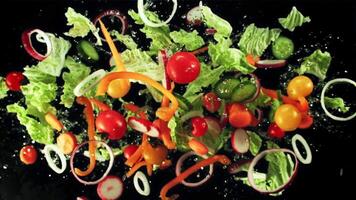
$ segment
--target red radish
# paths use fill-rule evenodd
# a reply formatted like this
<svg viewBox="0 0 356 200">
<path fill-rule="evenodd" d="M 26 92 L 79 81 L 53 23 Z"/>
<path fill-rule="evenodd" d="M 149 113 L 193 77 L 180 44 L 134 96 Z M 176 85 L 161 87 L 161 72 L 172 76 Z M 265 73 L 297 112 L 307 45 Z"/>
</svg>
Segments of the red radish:
<svg viewBox="0 0 356 200">
<path fill-rule="evenodd" d="M 100 112 L 95 121 L 96 128 L 101 132 L 108 134 L 108 138 L 111 140 L 118 140 L 122 138 L 125 134 L 127 129 L 127 125 L 125 119 L 119 112 L 113 110 L 109 110 Z"/>
<path fill-rule="evenodd" d="M 213 135 L 219 135 L 222 131 L 222 129 L 218 120 L 219 119 L 217 119 L 213 117 L 205 117 L 204 119 L 206 122 L 208 126 L 208 132 L 212 134 Z"/>
<path fill-rule="evenodd" d="M 160 135 L 160 131 L 159 127 L 155 124 L 151 123 L 150 130 L 147 132 L 144 133 L 151 137 L 159 137 Z"/>
<path fill-rule="evenodd" d="M 193 128 L 192 133 L 192 135 L 196 137 L 200 137 L 204 135 L 205 135 L 208 130 L 208 126 L 204 118 L 200 117 L 195 117 L 191 119 L 191 123 Z"/>
<path fill-rule="evenodd" d="M 200 25 L 202 23 L 203 17 L 202 12 L 202 8 L 199 6 L 197 6 L 188 11 L 187 15 L 186 16 L 187 23 L 193 25 Z"/>
<path fill-rule="evenodd" d="M 206 110 L 207 110 L 212 113 L 217 112 L 221 105 L 221 99 L 213 92 L 209 92 L 203 96 L 203 104 Z"/>
<path fill-rule="evenodd" d="M 128 125 L 133 129 L 139 132 L 144 133 L 148 132 L 150 129 L 152 125 L 153 124 L 149 121 L 148 120 L 136 117 L 129 117 L 128 120 Z"/>
<path fill-rule="evenodd" d="M 251 160 L 239 160 L 238 162 L 231 164 L 228 168 L 228 172 L 231 174 L 235 174 L 240 172 L 244 170 L 244 168 L 248 169 L 249 163 L 250 165 Z"/>
<path fill-rule="evenodd" d="M 119 177 L 111 175 L 109 176 L 108 176 L 98 184 L 97 189 L 98 196 L 103 200 L 114 200 L 119 198 L 122 194 L 124 189 L 124 186 L 122 181 Z"/>
<path fill-rule="evenodd" d="M 261 68 L 277 68 L 285 66 L 287 63 L 287 61 L 285 60 L 260 60 L 256 62 L 256 67 Z"/>
<path fill-rule="evenodd" d="M 233 133 L 231 137 L 231 141 L 232 147 L 237 153 L 241 154 L 246 153 L 249 149 L 249 137 L 248 135 L 244 129 L 236 129 Z"/>
<path fill-rule="evenodd" d="M 22 73 L 23 72 L 12 71 L 14 72 L 10 72 L 6 75 L 5 82 L 9 90 L 14 91 L 20 91 L 21 89 L 21 83 L 25 78 Z"/>
<path fill-rule="evenodd" d="M 131 144 L 133 145 L 129 145 L 124 148 L 124 157 L 127 159 L 129 159 L 131 156 L 132 155 L 135 153 L 138 148 L 138 146 L 136 145 Z"/>
<path fill-rule="evenodd" d="M 60 149 L 62 153 L 67 154 L 73 153 L 72 152 L 77 145 L 77 140 L 75 136 L 70 132 L 65 132 L 67 133 L 60 134 L 57 138 L 57 145 L 59 149 Z"/>
</svg>

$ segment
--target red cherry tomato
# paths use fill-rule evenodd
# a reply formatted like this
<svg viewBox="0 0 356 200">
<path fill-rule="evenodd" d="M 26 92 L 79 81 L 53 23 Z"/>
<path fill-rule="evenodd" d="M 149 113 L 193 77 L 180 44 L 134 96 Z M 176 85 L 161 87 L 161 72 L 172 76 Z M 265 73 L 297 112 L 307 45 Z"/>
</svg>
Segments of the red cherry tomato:
<svg viewBox="0 0 356 200">
<path fill-rule="evenodd" d="M 113 110 L 108 110 L 106 111 L 100 112 L 97 118 L 96 119 L 95 124 L 98 130 L 98 131 L 103 132 L 108 134 L 108 138 L 112 140 L 117 140 L 121 139 L 124 135 L 127 129 L 127 124 L 124 117 L 118 112 Z"/>
<path fill-rule="evenodd" d="M 129 145 L 125 147 L 124 150 L 124 157 L 127 159 L 129 159 L 131 156 L 132 155 L 135 153 L 138 148 L 138 146 L 136 145 Z"/>
<path fill-rule="evenodd" d="M 189 52 L 177 52 L 171 57 L 167 63 L 167 73 L 170 79 L 177 83 L 182 84 L 186 84 L 191 82 L 195 80 L 198 76 L 200 72 L 200 64 L 199 60 L 195 57 L 195 55 Z"/>
<path fill-rule="evenodd" d="M 285 136 L 285 132 L 279 127 L 278 126 L 277 124 L 273 122 L 274 123 L 271 123 L 269 127 L 267 132 L 269 137 L 274 138 L 280 139 L 284 137 Z"/>
<path fill-rule="evenodd" d="M 213 113 L 214 112 L 218 111 L 221 105 L 221 101 L 215 93 L 211 92 L 205 94 L 203 98 L 203 104 L 206 110 Z"/>
<path fill-rule="evenodd" d="M 200 117 L 195 117 L 191 119 L 191 123 L 193 128 L 192 135 L 196 137 L 199 137 L 205 135 L 206 131 L 207 133 L 208 127 L 208 126 L 204 118 Z"/>
<path fill-rule="evenodd" d="M 20 85 L 21 87 L 21 82 L 23 81 L 25 77 L 23 76 L 22 72 L 19 72 L 15 71 L 13 72 L 9 72 L 6 76 L 6 84 L 9 89 L 10 90 L 15 91 L 19 91 L 21 90 Z"/>
<path fill-rule="evenodd" d="M 29 165 L 30 165 L 36 162 L 38 154 L 36 149 L 31 145 L 26 145 L 28 146 L 24 146 L 20 151 L 20 159 L 24 164 Z"/>
</svg>

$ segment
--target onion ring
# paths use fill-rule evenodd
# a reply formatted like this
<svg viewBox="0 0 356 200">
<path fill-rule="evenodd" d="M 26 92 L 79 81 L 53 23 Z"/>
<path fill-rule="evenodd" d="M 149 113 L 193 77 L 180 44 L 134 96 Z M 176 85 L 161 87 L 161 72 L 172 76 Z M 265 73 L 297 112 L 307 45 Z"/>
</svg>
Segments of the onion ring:
<svg viewBox="0 0 356 200">
<path fill-rule="evenodd" d="M 242 102 L 245 103 L 249 103 L 254 101 L 259 95 L 261 89 L 261 85 L 259 80 L 257 76 L 254 74 L 249 74 L 250 77 L 255 80 L 256 91 L 255 93 L 251 98 L 244 101 Z"/>
<path fill-rule="evenodd" d="M 73 91 L 74 95 L 78 97 L 81 96 L 87 92 L 92 88 L 98 83 L 99 83 L 102 78 L 106 75 L 106 71 L 102 69 L 101 69 L 94 72 L 81 81 L 74 89 Z M 88 83 L 94 79 L 97 78 L 97 80 L 90 84 L 87 88 L 83 89 L 82 88 Z"/>
<path fill-rule="evenodd" d="M 184 179 L 181 183 L 186 186 L 191 187 L 197 187 L 203 184 L 210 179 L 213 173 L 213 164 L 210 164 L 209 166 L 209 170 L 208 174 L 205 178 L 198 182 L 193 183 L 187 182 Z M 184 154 L 179 158 L 177 162 L 175 172 L 177 177 L 178 176 L 181 174 L 181 168 L 184 161 L 189 157 L 194 155 L 199 156 L 199 155 L 192 151 L 191 151 Z M 204 159 L 204 156 L 203 157 Z"/>
<path fill-rule="evenodd" d="M 45 158 L 50 168 L 57 173 L 60 174 L 64 172 L 67 166 L 66 159 L 65 155 L 61 152 L 57 145 L 53 144 L 50 144 L 45 146 L 43 151 L 45 156 Z M 50 153 L 51 151 L 55 152 L 59 157 L 61 162 L 61 168 L 58 168 L 51 156 Z"/>
<path fill-rule="evenodd" d="M 52 44 L 47 34 L 41 30 L 39 29 L 31 29 L 33 30 L 28 30 L 23 32 L 21 38 L 24 48 L 29 55 L 38 60 L 41 61 L 48 57 L 50 54 L 52 50 Z M 36 33 L 36 37 L 35 37 L 38 42 L 46 44 L 46 51 L 45 55 L 44 55 L 35 50 L 32 44 L 31 37 L 32 33 Z"/>
<path fill-rule="evenodd" d="M 137 1 L 138 13 L 139 15 L 142 20 L 147 26 L 154 27 L 159 27 L 163 26 L 167 24 L 171 21 L 175 14 L 178 6 L 177 0 L 172 0 L 173 4 L 173 9 L 169 17 L 166 21 L 159 23 L 155 23 L 149 20 L 145 14 L 144 11 L 144 0 L 139 0 Z"/>
<path fill-rule="evenodd" d="M 310 164 L 312 161 L 312 154 L 309 146 L 305 139 L 300 135 L 299 134 L 295 134 L 292 138 L 292 143 L 293 151 L 295 152 L 296 156 L 301 163 L 306 164 Z M 303 157 L 300 152 L 298 148 L 297 147 L 296 142 L 299 141 L 303 146 L 304 147 L 307 154 L 306 158 L 303 158 Z"/>
<path fill-rule="evenodd" d="M 102 12 L 94 19 L 94 26 L 96 26 L 100 19 L 107 16 L 111 16 L 115 17 L 119 19 L 122 25 L 121 30 L 121 34 L 125 34 L 128 26 L 128 21 L 126 16 L 122 14 L 119 10 L 114 9 L 110 9 Z M 104 38 L 100 37 L 101 40 L 105 42 L 107 41 Z M 117 41 L 117 39 L 112 40 L 115 41 Z"/>
<path fill-rule="evenodd" d="M 85 184 L 86 185 L 93 185 L 97 184 L 107 177 L 106 176 L 109 174 L 114 162 L 114 155 L 110 146 L 109 146 L 105 143 L 101 141 L 87 141 L 85 142 L 84 142 L 79 145 L 74 149 L 70 159 L 70 163 L 71 171 L 76 179 L 81 183 Z M 95 181 L 85 181 L 82 179 L 75 173 L 74 168 L 74 158 L 77 153 L 77 152 L 79 149 L 80 148 L 86 144 L 90 143 L 88 142 L 96 142 L 104 146 L 107 150 L 109 154 L 110 160 L 109 159 L 109 164 L 107 168 L 102 177 L 98 179 Z"/>
<path fill-rule="evenodd" d="M 334 120 L 339 121 L 347 121 L 352 119 L 356 117 L 356 112 L 351 115 L 347 117 L 339 117 L 332 114 L 328 111 L 325 105 L 325 100 L 324 102 L 326 90 L 333 84 L 336 83 L 350 83 L 350 84 L 355 86 L 356 88 L 356 82 L 350 79 L 346 78 L 337 78 L 332 80 L 328 82 L 327 82 L 323 89 L 321 93 L 320 101 L 322 108 L 328 117 L 329 117 Z"/>
<path fill-rule="evenodd" d="M 138 193 L 144 196 L 149 196 L 150 192 L 150 187 L 146 176 L 141 171 L 137 171 L 133 179 L 134 186 L 135 188 Z M 142 191 L 142 189 L 139 184 L 138 181 L 139 179 L 143 184 L 144 189 Z"/>
</svg>

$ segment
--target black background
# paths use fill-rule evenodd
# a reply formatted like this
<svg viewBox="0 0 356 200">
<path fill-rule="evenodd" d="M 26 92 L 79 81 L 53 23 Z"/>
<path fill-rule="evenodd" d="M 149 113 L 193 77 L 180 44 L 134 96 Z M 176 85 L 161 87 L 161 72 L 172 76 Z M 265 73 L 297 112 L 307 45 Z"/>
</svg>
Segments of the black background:
<svg viewBox="0 0 356 200">
<path fill-rule="evenodd" d="M 302 13 L 311 17 L 312 22 L 298 29 L 292 34 L 283 32 L 292 38 L 297 48 L 296 58 L 303 58 L 312 52 L 317 47 L 330 52 L 333 57 L 332 65 L 328 74 L 328 79 L 339 77 L 347 77 L 355 79 L 356 55 L 356 44 L 355 40 L 356 30 L 356 5 L 352 1 L 338 0 L 327 1 L 267 0 L 245 0 L 229 1 L 218 0 L 214 1 L 204 1 L 218 14 L 229 21 L 234 27 L 234 33 L 242 32 L 244 25 L 254 22 L 259 26 L 278 27 L 277 18 L 286 16 L 294 4 Z M 345 199 L 347 195 L 352 194 L 352 184 L 355 167 L 355 150 L 354 122 L 340 123 L 328 119 L 318 121 L 313 128 L 302 133 L 311 144 L 313 155 L 313 164 L 300 167 L 297 177 L 291 186 L 279 197 L 264 196 L 241 184 L 234 182 L 226 172 L 217 166 L 215 170 L 215 175 L 208 184 L 196 189 L 192 189 L 181 186 L 176 187 L 174 191 L 181 194 L 181 199 L 203 198 L 210 199 L 296 199 L 323 198 L 336 196 L 340 199 Z M 57 175 L 50 170 L 43 159 L 32 166 L 25 166 L 20 163 L 17 154 L 22 145 L 28 143 L 29 139 L 22 136 L 26 134 L 18 128 L 19 124 L 13 115 L 6 115 L 4 108 L 6 104 L 21 96 L 11 93 L 9 98 L 0 102 L 0 199 L 74 199 L 78 196 L 85 195 L 92 199 L 97 199 L 96 188 L 92 186 L 86 187 L 78 183 L 72 176 L 68 169 L 63 175 Z M 0 30 L 1 37 L 0 70 L 1 76 L 5 76 L 7 72 L 14 70 L 20 70 L 25 66 L 34 62 L 21 47 L 20 35 L 24 29 L 36 27 L 49 32 L 61 33 L 67 30 L 64 14 L 67 7 L 71 6 L 80 12 L 88 11 L 88 16 L 93 17 L 101 11 L 107 8 L 117 8 L 126 13 L 129 8 L 136 9 L 136 1 L 109 0 L 87 1 L 56 1 L 52 0 L 42 1 L 8 1 L 2 1 L 1 10 L 1 26 Z M 169 171 L 155 174 L 151 179 L 152 192 L 149 198 L 138 196 L 130 181 L 125 181 L 126 189 L 121 199 L 158 199 L 159 190 L 165 183 L 173 177 L 173 172 Z M 262 85 L 276 87 L 282 78 L 278 77 L 284 72 L 270 71 L 257 71 L 257 75 L 262 76 Z M 180 1 L 179 13 L 183 14 L 199 1 Z M 119 175 L 124 174 L 122 160 L 118 160 L 112 173 Z M 345 95 L 354 102 L 355 93 L 344 90 L 339 93 Z M 316 104 L 314 110 L 320 110 L 320 106 Z M 314 96 L 321 90 L 317 89 Z M 178 17 L 177 24 L 181 23 Z"/>
</svg>

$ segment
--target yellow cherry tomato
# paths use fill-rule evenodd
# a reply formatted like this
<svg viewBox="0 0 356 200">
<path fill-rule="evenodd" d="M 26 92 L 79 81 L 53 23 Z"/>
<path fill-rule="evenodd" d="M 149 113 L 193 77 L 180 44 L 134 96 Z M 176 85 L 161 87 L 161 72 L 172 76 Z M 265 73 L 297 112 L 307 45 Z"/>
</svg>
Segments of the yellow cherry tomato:
<svg viewBox="0 0 356 200">
<path fill-rule="evenodd" d="M 166 159 L 168 151 L 166 147 L 162 145 L 160 145 L 154 148 L 149 144 L 143 146 L 143 155 L 144 159 L 147 163 L 152 164 L 159 165 Z"/>
<path fill-rule="evenodd" d="M 305 97 L 311 94 L 313 90 L 313 83 L 311 80 L 311 79 L 306 76 L 300 75 L 302 76 L 297 76 L 290 81 L 288 85 L 287 90 L 288 96 L 292 99 L 297 100 L 299 96 L 300 97 Z"/>
<path fill-rule="evenodd" d="M 282 130 L 287 131 L 292 131 L 296 129 L 297 129 L 301 122 L 302 117 L 300 111 L 294 106 L 290 104 L 284 104 L 280 106 L 279 106 L 275 113 L 274 118 L 275 122 Z"/>
<path fill-rule="evenodd" d="M 107 92 L 109 96 L 111 96 L 113 98 L 119 98 L 123 97 L 129 92 L 130 88 L 130 84 L 129 80 L 123 79 L 116 79 L 118 80 L 114 80 L 109 83 Z"/>
</svg>

